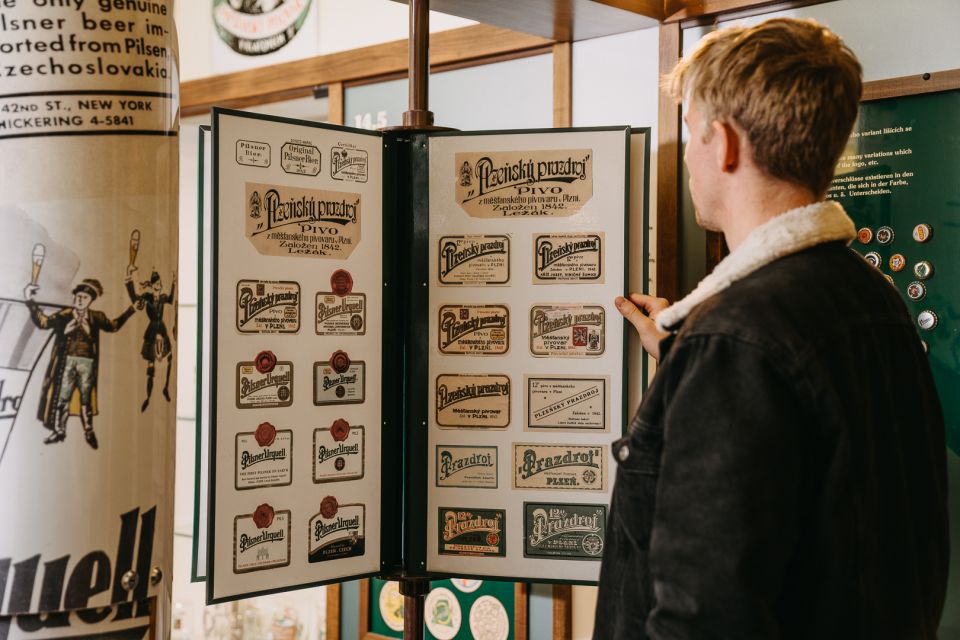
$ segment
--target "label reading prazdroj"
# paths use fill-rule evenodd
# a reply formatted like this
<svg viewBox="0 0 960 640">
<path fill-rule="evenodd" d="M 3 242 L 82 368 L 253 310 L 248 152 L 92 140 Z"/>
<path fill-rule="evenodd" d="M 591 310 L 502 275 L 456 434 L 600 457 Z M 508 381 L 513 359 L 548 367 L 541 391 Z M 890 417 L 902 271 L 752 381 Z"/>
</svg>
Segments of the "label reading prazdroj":
<svg viewBox="0 0 960 640">
<path fill-rule="evenodd" d="M 364 449 L 365 439 L 363 426 L 353 426 L 342 419 L 337 419 L 329 428 L 319 428 L 314 430 L 313 469 L 313 482 L 318 483 L 351 480 L 362 478 L 364 474 L 365 453 Z"/>
<path fill-rule="evenodd" d="M 454 176 L 456 202 L 472 217 L 482 218 L 568 216 L 578 213 L 593 195 L 592 152 L 589 148 L 568 150 L 552 150 L 456 153 Z"/>
<path fill-rule="evenodd" d="M 242 333 L 262 334 L 281 333 L 298 333 L 300 325 L 300 287 L 298 283 L 291 281 L 240 280 L 237 285 L 237 305 L 236 328 Z"/>
<path fill-rule="evenodd" d="M 336 498 L 327 495 L 321 502 L 320 511 L 309 520 L 309 541 L 308 562 L 313 563 L 365 555 L 365 504 L 338 504 Z"/>
<path fill-rule="evenodd" d="M 237 364 L 237 393 L 236 404 L 239 409 L 248 409 L 286 407 L 293 404 L 293 362 L 277 361 L 271 352 L 263 352 L 254 362 L 241 362 Z M 263 364 L 261 356 L 266 357 L 268 364 Z M 269 353 L 269 357 L 262 356 Z M 272 363 L 268 362 L 272 357 Z"/>
<path fill-rule="evenodd" d="M 446 555 L 505 557 L 506 553 L 505 528 L 505 510 L 491 509 L 474 509 L 439 507 L 438 512 L 439 518 L 438 527 L 439 554 Z"/>
<path fill-rule="evenodd" d="M 496 446 L 436 445 L 436 486 L 441 487 L 476 488 L 498 488 L 498 450 Z"/>
<path fill-rule="evenodd" d="M 458 374 L 443 374 L 436 377 L 436 421 L 439 427 L 464 428 L 504 428 L 509 426 L 511 386 L 509 377 L 505 375 L 487 374 L 474 375 Z"/>
<path fill-rule="evenodd" d="M 570 375 L 526 376 L 526 430 L 606 430 L 609 405 L 607 377 L 589 377 Z"/>
<path fill-rule="evenodd" d="M 532 306 L 530 313 L 530 350 L 533 355 L 539 357 L 595 357 L 603 354 L 605 347 L 605 309 L 598 305 L 561 304 Z"/>
<path fill-rule="evenodd" d="M 314 362 L 314 405 L 326 405 L 355 404 L 365 402 L 365 363 L 361 361 L 352 362 L 343 351 L 337 351 L 328 362 Z"/>
<path fill-rule="evenodd" d="M 601 560 L 606 530 L 606 505 L 583 504 L 524 503 L 524 556 L 563 559 Z"/>
<path fill-rule="evenodd" d="M 290 564 L 290 536 L 291 510 L 275 510 L 267 503 L 258 506 L 252 514 L 236 516 L 234 520 L 234 547 L 233 551 L 234 561 L 233 571 L 237 574 L 286 566 Z"/>
<path fill-rule="evenodd" d="M 438 346 L 441 353 L 464 355 L 501 355 L 509 350 L 509 309 L 503 305 L 445 305 L 440 307 L 438 321 Z"/>
<path fill-rule="evenodd" d="M 513 447 L 514 455 L 514 469 L 513 488 L 588 491 L 604 491 L 606 487 L 606 446 L 580 445 L 554 445 L 531 443 L 514 443 Z"/>
<path fill-rule="evenodd" d="M 321 152 L 316 146 L 306 141 L 292 140 L 283 144 L 281 148 L 281 167 L 287 173 L 308 176 L 317 176 L 321 169 Z"/>
<path fill-rule="evenodd" d="M 534 261 L 533 284 L 556 284 L 603 283 L 603 234 L 593 233 L 553 233 L 534 236 Z"/>
<path fill-rule="evenodd" d="M 361 293 L 338 296 L 331 292 L 317 292 L 316 297 L 316 334 L 323 336 L 360 336 L 366 333 L 366 295 Z"/>
<path fill-rule="evenodd" d="M 438 244 L 438 277 L 440 285 L 453 286 L 483 286 L 507 284 L 510 279 L 510 238 L 504 235 L 473 235 L 469 236 L 445 236 L 440 238 Z"/>
<path fill-rule="evenodd" d="M 254 432 L 241 432 L 236 435 L 236 462 L 235 489 L 240 490 L 265 487 L 285 486 L 292 483 L 292 452 L 293 430 L 278 430 L 268 421 L 259 425 Z"/>
<path fill-rule="evenodd" d="M 309 189 L 257 183 L 246 183 L 245 190 L 246 216 L 245 235 L 261 255 L 303 257 L 344 260 L 348 258 L 361 240 L 361 195 L 354 193 Z"/>
<path fill-rule="evenodd" d="M 360 149 L 349 143 L 341 143 L 330 150 L 330 169 L 331 179 L 359 183 L 366 183 L 368 179 L 368 152 Z"/>
</svg>

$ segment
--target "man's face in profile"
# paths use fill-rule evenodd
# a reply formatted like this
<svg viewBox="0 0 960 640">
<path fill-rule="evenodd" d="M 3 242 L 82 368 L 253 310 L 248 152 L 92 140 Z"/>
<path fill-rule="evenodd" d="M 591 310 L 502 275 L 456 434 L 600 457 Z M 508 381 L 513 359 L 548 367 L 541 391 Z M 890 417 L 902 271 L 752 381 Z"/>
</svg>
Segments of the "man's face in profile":
<svg viewBox="0 0 960 640">
<path fill-rule="evenodd" d="M 719 227 L 714 217 L 717 197 L 717 180 L 720 176 L 716 166 L 719 149 L 717 148 L 718 136 L 713 135 L 708 123 L 704 122 L 702 115 L 694 100 L 690 99 L 687 105 L 684 118 L 688 133 L 684 156 L 684 160 L 689 172 L 689 180 L 688 184 L 695 210 L 696 220 L 699 226 L 709 231 L 718 231 Z"/>
</svg>

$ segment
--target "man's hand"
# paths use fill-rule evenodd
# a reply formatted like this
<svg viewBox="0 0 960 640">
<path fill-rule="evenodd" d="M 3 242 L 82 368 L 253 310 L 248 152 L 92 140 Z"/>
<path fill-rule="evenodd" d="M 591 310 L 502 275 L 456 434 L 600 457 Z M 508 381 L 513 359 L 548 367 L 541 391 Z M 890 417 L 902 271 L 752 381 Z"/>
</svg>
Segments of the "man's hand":
<svg viewBox="0 0 960 640">
<path fill-rule="evenodd" d="M 35 296 L 39 289 L 39 286 L 34 284 L 27 284 L 24 289 L 24 298 L 27 300 L 32 300 Z"/>
<path fill-rule="evenodd" d="M 671 305 L 668 300 L 631 292 L 629 299 L 619 296 L 615 299 L 615 304 L 620 313 L 635 327 L 639 335 L 643 349 L 656 360 L 660 358 L 659 347 L 660 341 L 669 334 L 658 330 L 654 322 L 657 314 Z"/>
<path fill-rule="evenodd" d="M 134 273 L 138 271 L 138 267 L 132 264 L 129 264 L 126 271 L 126 280 L 133 280 Z"/>
</svg>

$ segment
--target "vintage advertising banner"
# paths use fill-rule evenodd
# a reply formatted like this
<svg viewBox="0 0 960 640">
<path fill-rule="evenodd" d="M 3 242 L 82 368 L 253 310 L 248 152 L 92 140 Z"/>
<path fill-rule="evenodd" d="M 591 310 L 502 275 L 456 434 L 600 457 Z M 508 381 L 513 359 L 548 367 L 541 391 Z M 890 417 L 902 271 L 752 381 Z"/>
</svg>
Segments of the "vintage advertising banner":
<svg viewBox="0 0 960 640">
<path fill-rule="evenodd" d="M 318 37 L 319 33 L 318 10 L 321 0 L 206 0 L 212 4 L 198 6 L 196 10 L 212 11 L 213 31 L 209 36 L 214 73 L 225 73 L 244 70 L 312 56 L 319 53 Z"/>
<path fill-rule="evenodd" d="M 0 224 L 0 498 L 8 518 L 0 534 L 0 639 L 63 637 L 124 631 L 132 638 L 147 634 L 152 598 L 163 635 L 170 597 L 176 398 L 177 305 L 178 63 L 172 0 L 141 2 L 40 2 L 9 0 L 0 4 Z"/>
</svg>

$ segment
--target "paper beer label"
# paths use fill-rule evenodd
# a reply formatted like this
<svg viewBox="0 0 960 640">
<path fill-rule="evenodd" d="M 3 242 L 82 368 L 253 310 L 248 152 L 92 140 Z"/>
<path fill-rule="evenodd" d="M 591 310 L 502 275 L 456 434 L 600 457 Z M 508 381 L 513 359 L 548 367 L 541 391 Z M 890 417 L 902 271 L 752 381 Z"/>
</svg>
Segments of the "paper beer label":
<svg viewBox="0 0 960 640">
<path fill-rule="evenodd" d="M 532 355 L 540 357 L 595 357 L 603 354 L 605 347 L 605 309 L 598 305 L 561 304 L 532 306 L 530 313 L 530 348 Z"/>
<path fill-rule="evenodd" d="M 234 574 L 286 566 L 290 564 L 290 534 L 291 510 L 282 510 L 273 513 L 267 527 L 260 527 L 255 521 L 257 513 L 239 516 L 234 518 Z"/>
<path fill-rule="evenodd" d="M 487 556 L 502 557 L 506 556 L 505 525 L 505 510 L 493 509 L 472 509 L 440 507 L 438 511 L 439 518 L 438 525 L 439 555 Z"/>
<path fill-rule="evenodd" d="M 346 260 L 361 241 L 361 195 L 354 193 L 309 189 L 257 183 L 246 183 L 245 193 L 246 213 L 245 234 L 260 254 L 274 256 L 286 256 Z"/>
<path fill-rule="evenodd" d="M 237 408 L 242 409 L 248 409 L 286 407 L 293 404 L 293 362 L 277 362 L 271 371 L 264 373 L 259 372 L 254 362 L 241 362 L 237 364 Z"/>
<path fill-rule="evenodd" d="M 580 445 L 553 445 L 530 443 L 513 443 L 514 469 L 513 488 L 588 491 L 604 491 L 606 487 L 606 446 Z"/>
<path fill-rule="evenodd" d="M 469 236 L 445 236 L 440 238 L 438 244 L 438 278 L 441 285 L 455 285 L 482 286 L 506 284 L 510 281 L 510 238 L 504 235 L 473 235 Z"/>
<path fill-rule="evenodd" d="M 538 234 L 534 238 L 534 261 L 533 284 L 554 284 L 603 283 L 603 234 L 577 233 Z"/>
<path fill-rule="evenodd" d="M 314 429 L 313 454 L 313 479 L 314 483 L 332 482 L 357 479 L 364 477 L 365 445 L 364 427 L 351 425 L 340 434 L 332 427 Z"/>
<path fill-rule="evenodd" d="M 309 549 L 308 562 L 313 563 L 365 555 L 365 504 L 343 504 L 337 506 L 335 513 L 327 518 L 321 505 L 321 512 L 313 516 L 309 523 Z"/>
<path fill-rule="evenodd" d="M 331 292 L 317 292 L 315 301 L 316 333 L 322 336 L 360 336 L 366 334 L 366 295 L 361 293 L 339 296 Z"/>
<path fill-rule="evenodd" d="M 436 445 L 436 487 L 485 488 L 498 488 L 498 448 L 493 446 Z"/>
<path fill-rule="evenodd" d="M 276 430 L 274 440 L 268 445 L 264 446 L 259 443 L 255 432 L 244 432 L 236 435 L 236 460 L 235 489 L 240 490 L 264 487 L 286 486 L 292 483 L 292 452 L 293 430 Z"/>
<path fill-rule="evenodd" d="M 608 390 L 608 381 L 605 377 L 557 376 L 526 376 L 526 429 L 534 430 L 605 430 L 607 426 L 607 418 L 609 405 Z"/>
<path fill-rule="evenodd" d="M 290 281 L 239 280 L 236 287 L 237 303 L 236 328 L 242 333 L 262 334 L 283 333 L 298 333 L 300 325 L 300 287 L 298 283 Z"/>
<path fill-rule="evenodd" d="M 261 142 L 239 139 L 236 143 L 236 162 L 240 165 L 265 168 L 269 167 L 271 163 L 271 148 L 269 144 Z"/>
<path fill-rule="evenodd" d="M 509 377 L 505 375 L 484 374 L 480 375 L 450 374 L 443 374 L 436 377 L 436 421 L 439 427 L 480 428 L 506 428 L 510 422 L 510 398 L 511 386 Z"/>
<path fill-rule="evenodd" d="M 606 530 L 606 517 L 607 509 L 605 505 L 583 504 L 524 503 L 524 556 L 563 559 L 601 560 Z"/>
<path fill-rule="evenodd" d="M 318 148 L 309 142 L 292 140 L 281 145 L 281 167 L 287 173 L 308 176 L 317 176 L 321 168 L 321 154 Z"/>
<path fill-rule="evenodd" d="M 442 305 L 439 310 L 438 344 L 440 352 L 445 354 L 498 355 L 506 353 L 509 348 L 509 309 L 503 305 Z"/>
<path fill-rule="evenodd" d="M 365 363 L 361 361 L 350 362 L 349 368 L 342 372 L 337 372 L 329 362 L 314 362 L 314 405 L 325 405 L 354 404 L 365 402 Z"/>
<path fill-rule="evenodd" d="M 356 149 L 352 144 L 342 143 L 330 149 L 330 176 L 335 180 L 359 183 L 366 183 L 368 179 L 368 154 L 366 150 Z"/>
<path fill-rule="evenodd" d="M 472 217 L 483 218 L 569 216 L 577 214 L 593 194 L 592 149 L 574 149 L 570 150 L 552 150 L 456 153 L 454 176 L 456 202 Z"/>
</svg>

